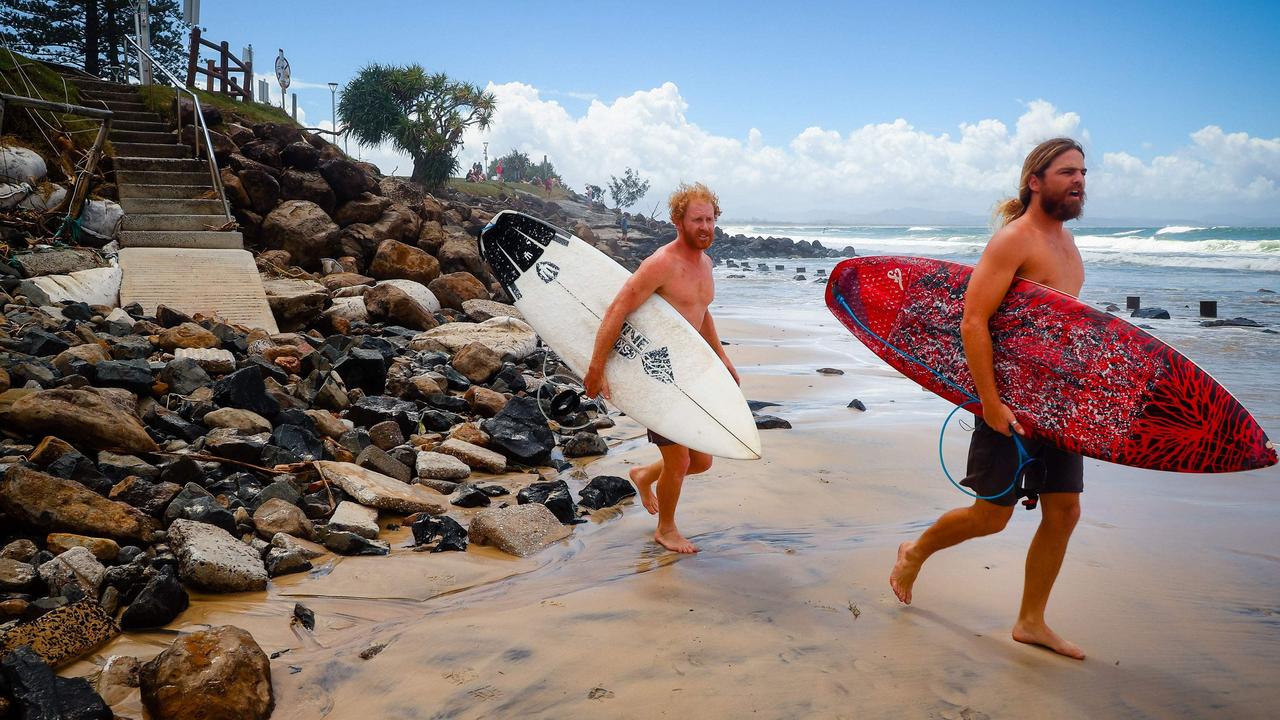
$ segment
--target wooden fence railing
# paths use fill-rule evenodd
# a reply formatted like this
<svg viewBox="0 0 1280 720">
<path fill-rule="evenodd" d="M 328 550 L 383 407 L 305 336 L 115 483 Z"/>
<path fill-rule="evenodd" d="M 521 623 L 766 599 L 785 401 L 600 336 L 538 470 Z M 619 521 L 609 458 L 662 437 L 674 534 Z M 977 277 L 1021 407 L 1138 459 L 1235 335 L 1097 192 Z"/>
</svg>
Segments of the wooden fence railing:
<svg viewBox="0 0 1280 720">
<path fill-rule="evenodd" d="M 202 38 L 199 27 L 193 27 L 191 32 L 186 85 L 190 88 L 196 87 L 196 75 L 201 74 L 206 76 L 206 90 L 243 98 L 246 101 L 253 101 L 252 80 L 253 74 L 252 60 L 243 61 L 232 54 L 226 41 L 216 44 Z M 203 45 L 218 52 L 218 60 L 207 59 L 205 68 L 200 67 L 200 49 Z M 232 73 L 242 74 L 243 82 L 237 83 Z"/>
</svg>

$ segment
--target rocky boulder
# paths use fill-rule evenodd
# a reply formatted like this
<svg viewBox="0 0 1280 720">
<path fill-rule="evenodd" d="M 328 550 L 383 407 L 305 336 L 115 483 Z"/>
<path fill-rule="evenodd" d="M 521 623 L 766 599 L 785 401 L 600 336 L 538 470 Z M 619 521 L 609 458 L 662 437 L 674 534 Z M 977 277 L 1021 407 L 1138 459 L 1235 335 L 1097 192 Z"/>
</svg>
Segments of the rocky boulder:
<svg viewBox="0 0 1280 720">
<path fill-rule="evenodd" d="M 379 245 L 369 266 L 369 274 L 378 279 L 405 279 L 427 285 L 440 275 L 440 263 L 428 253 L 420 249 L 389 238 Z"/>
<path fill-rule="evenodd" d="M 471 543 L 493 546 L 504 552 L 521 557 L 528 557 L 571 534 L 571 530 L 559 522 L 545 505 L 535 503 L 522 505 L 486 509 L 479 512 L 472 521 L 467 532 Z"/>
<path fill-rule="evenodd" d="M 179 519 L 173 522 L 168 529 L 170 545 L 179 561 L 179 574 L 186 583 L 210 592 L 237 592 L 263 590 L 266 586 L 268 577 L 262 558 L 256 551 L 221 528 L 201 522 Z"/>
<path fill-rule="evenodd" d="M 305 269 L 318 269 L 322 258 L 333 256 L 338 247 L 339 228 L 318 204 L 306 200 L 287 200 L 271 211 L 264 220 L 261 234 L 264 243 L 271 249 L 282 249 L 289 252 L 295 263 Z"/>
<path fill-rule="evenodd" d="M 321 174 L 333 190 L 339 202 L 344 203 L 360 196 L 364 193 L 381 194 L 377 184 L 373 177 L 356 163 L 346 159 L 330 159 L 320 163 L 319 168 Z"/>
<path fill-rule="evenodd" d="M 142 699 L 151 717 L 156 720 L 268 720 L 274 707 L 269 659 L 247 631 L 233 626 L 220 626 L 178 637 L 172 645 L 143 666 L 141 677 Z"/>
<path fill-rule="evenodd" d="M 547 420 L 536 400 L 528 397 L 515 397 L 495 416 L 482 424 L 482 428 L 490 437 L 490 445 L 509 457 L 525 464 L 536 465 L 546 461 L 555 445 L 555 438 L 548 426 Z"/>
<path fill-rule="evenodd" d="M 428 330 L 435 327 L 439 324 L 432 311 L 431 305 L 435 304 L 438 309 L 438 303 L 426 302 L 427 297 L 434 302 L 434 297 L 427 288 L 417 283 L 413 283 L 420 291 L 410 293 L 403 287 L 394 283 L 409 283 L 413 281 L 384 281 L 366 291 L 362 297 L 363 305 L 370 319 L 374 321 L 397 325 L 416 330 Z"/>
<path fill-rule="evenodd" d="M 339 207 L 334 216 L 334 220 L 343 227 L 356 223 L 372 224 L 378 221 L 386 209 L 390 206 L 391 200 L 371 193 L 364 193 L 359 196 L 350 200 Z"/>
<path fill-rule="evenodd" d="M 433 495 L 420 487 L 403 483 L 395 479 L 352 463 L 329 461 L 322 461 L 317 464 L 325 478 L 339 487 L 357 502 L 366 506 L 398 513 L 427 512 L 433 514 L 442 514 L 445 510 L 435 499 Z"/>
<path fill-rule="evenodd" d="M 295 169 L 286 169 L 281 174 L 280 178 L 281 196 L 287 200 L 305 200 L 315 203 L 328 214 L 332 215 L 336 206 L 336 197 L 332 189 L 318 172 Z"/>
<path fill-rule="evenodd" d="M 479 342 L 499 355 L 509 355 L 518 362 L 537 349 L 537 336 L 533 329 L 523 321 L 507 317 L 496 317 L 481 323 L 455 322 L 446 324 L 415 336 L 409 345 L 414 351 L 439 350 L 452 354 L 473 342 Z"/>
<path fill-rule="evenodd" d="M 157 526 L 155 521 L 127 504 L 106 499 L 77 482 L 42 473 L 16 464 L 8 470 L 0 484 L 0 506 L 10 517 L 31 527 L 49 531 L 64 531 L 93 536 L 148 542 L 153 539 Z"/>
<path fill-rule="evenodd" d="M 489 300 L 490 296 L 484 285 L 474 276 L 467 272 L 454 272 L 437 277 L 428 284 L 429 288 L 439 299 L 443 306 L 461 311 L 466 301 L 476 299 Z"/>
<path fill-rule="evenodd" d="M 70 439 L 82 447 L 111 450 L 128 453 L 153 452 L 159 449 L 138 418 L 107 398 L 107 394 L 85 389 L 58 388 L 30 393 L 17 400 L 0 418 L 3 424 L 23 434 L 43 435 L 48 434 Z"/>
</svg>

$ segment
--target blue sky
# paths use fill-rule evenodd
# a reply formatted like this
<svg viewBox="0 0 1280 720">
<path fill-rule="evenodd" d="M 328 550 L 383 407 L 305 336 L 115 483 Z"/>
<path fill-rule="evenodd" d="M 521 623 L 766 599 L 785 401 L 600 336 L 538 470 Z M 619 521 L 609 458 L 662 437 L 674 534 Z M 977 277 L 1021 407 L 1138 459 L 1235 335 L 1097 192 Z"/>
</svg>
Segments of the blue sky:
<svg viewBox="0 0 1280 720">
<path fill-rule="evenodd" d="M 1268 142 L 1280 137 L 1280 3 L 1100 3 L 1028 4 L 912 3 L 903 8 L 884 3 L 574 3 L 219 2 L 204 0 L 201 23 L 210 39 L 255 44 L 258 70 L 269 72 L 278 47 L 285 48 L 310 125 L 330 116 L 328 81 L 345 82 L 365 62 L 417 63 L 478 84 L 536 89 L 539 102 L 562 108 L 568 133 L 595 103 L 605 105 L 670 84 L 677 89 L 681 126 L 707 136 L 788 149 L 807 128 L 836 132 L 848 143 L 860 128 L 902 119 L 916 132 L 934 138 L 958 138 L 961 125 L 996 119 L 1005 125 L 1020 157 L 1028 137 L 1012 131 L 1034 100 L 1049 103 L 1059 115 L 1075 114 L 1079 122 L 1062 126 L 1086 136 L 1091 161 L 1107 153 L 1123 153 L 1127 171 L 1158 170 L 1162 156 L 1177 157 L 1188 148 L 1202 164 L 1209 150 L 1189 138 L 1209 126 L 1265 142 L 1260 150 L 1247 142 L 1230 152 L 1260 153 L 1261 169 L 1233 167 L 1225 172 L 1256 195 L 1243 213 L 1264 214 L 1270 195 L 1247 175 L 1260 172 L 1265 182 L 1280 182 Z M 566 153 L 556 134 L 523 145 L 516 125 L 504 120 L 493 142 L 533 151 Z M 675 172 L 638 151 L 622 154 L 660 180 Z M 1189 206 L 1175 198 L 1148 201 L 1150 214 Z M 1228 214 L 1236 209 L 1208 203 L 1194 212 Z M 575 184 L 603 171 L 583 166 Z M 1111 212 L 1144 202 L 1135 194 Z M 1196 180 L 1184 174 L 1177 179 L 1194 193 Z M 859 173 L 870 172 L 863 155 L 857 155 Z M 838 202 L 855 203 L 866 195 L 851 195 Z M 866 202 L 894 203 L 889 195 Z M 574 161 L 552 157 L 558 168 Z M 798 200 L 793 212 L 807 212 Z M 383 165 L 387 157 L 370 152 Z"/>
</svg>

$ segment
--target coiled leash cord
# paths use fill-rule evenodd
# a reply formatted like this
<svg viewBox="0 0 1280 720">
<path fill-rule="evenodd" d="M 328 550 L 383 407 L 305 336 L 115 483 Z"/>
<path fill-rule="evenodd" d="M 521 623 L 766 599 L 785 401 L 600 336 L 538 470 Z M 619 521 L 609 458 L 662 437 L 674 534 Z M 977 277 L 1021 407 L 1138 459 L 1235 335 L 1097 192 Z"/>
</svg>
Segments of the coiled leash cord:
<svg viewBox="0 0 1280 720">
<path fill-rule="evenodd" d="M 1017 451 L 1019 463 L 1010 484 L 1001 492 L 991 495 L 981 495 L 964 487 L 954 479 L 948 470 L 942 450 L 946 427 L 956 412 L 963 408 L 980 402 L 977 397 L 914 356 L 899 348 L 880 336 L 865 324 L 851 308 L 841 293 L 833 290 L 834 297 L 858 326 L 861 329 L 908 361 L 922 368 L 944 384 L 958 391 L 969 399 L 953 408 L 944 421 L 939 432 L 938 449 L 939 463 L 944 474 L 954 487 L 970 497 L 983 500 L 994 500 L 1010 493 L 1018 486 L 1019 480 L 1025 477 L 1025 471 L 1040 464 L 1040 460 L 1029 455 L 1016 431 L 1011 435 Z M 1034 508 L 1037 500 L 1033 492 L 1023 504 L 1029 509 Z"/>
</svg>

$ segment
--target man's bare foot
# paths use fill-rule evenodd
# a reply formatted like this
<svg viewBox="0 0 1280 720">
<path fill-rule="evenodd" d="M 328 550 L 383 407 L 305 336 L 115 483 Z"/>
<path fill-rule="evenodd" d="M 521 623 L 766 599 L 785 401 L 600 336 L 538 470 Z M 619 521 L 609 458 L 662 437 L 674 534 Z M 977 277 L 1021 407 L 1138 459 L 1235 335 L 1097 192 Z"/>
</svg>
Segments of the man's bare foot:
<svg viewBox="0 0 1280 720">
<path fill-rule="evenodd" d="M 1044 624 L 1018 621 L 1011 632 L 1014 640 L 1023 643 L 1037 645 L 1047 648 L 1057 653 L 1074 659 L 1081 660 L 1085 659 L 1085 653 L 1081 648 L 1073 643 L 1062 638 Z"/>
<path fill-rule="evenodd" d="M 652 488 L 657 478 L 646 472 L 648 466 L 632 468 L 629 472 L 629 476 L 632 482 L 636 487 L 643 506 L 652 515 L 658 513 L 658 502 Z"/>
<path fill-rule="evenodd" d="M 912 588 L 920 568 L 920 564 L 907 556 L 915 544 L 913 540 L 901 544 L 898 549 L 897 561 L 891 572 L 889 583 L 896 597 L 905 604 L 910 604 L 912 597 Z"/>
<path fill-rule="evenodd" d="M 665 548 L 674 552 L 685 554 L 698 553 L 698 549 L 676 529 L 672 529 L 665 531 L 660 530 L 655 532 L 654 537 L 655 541 Z"/>
</svg>

